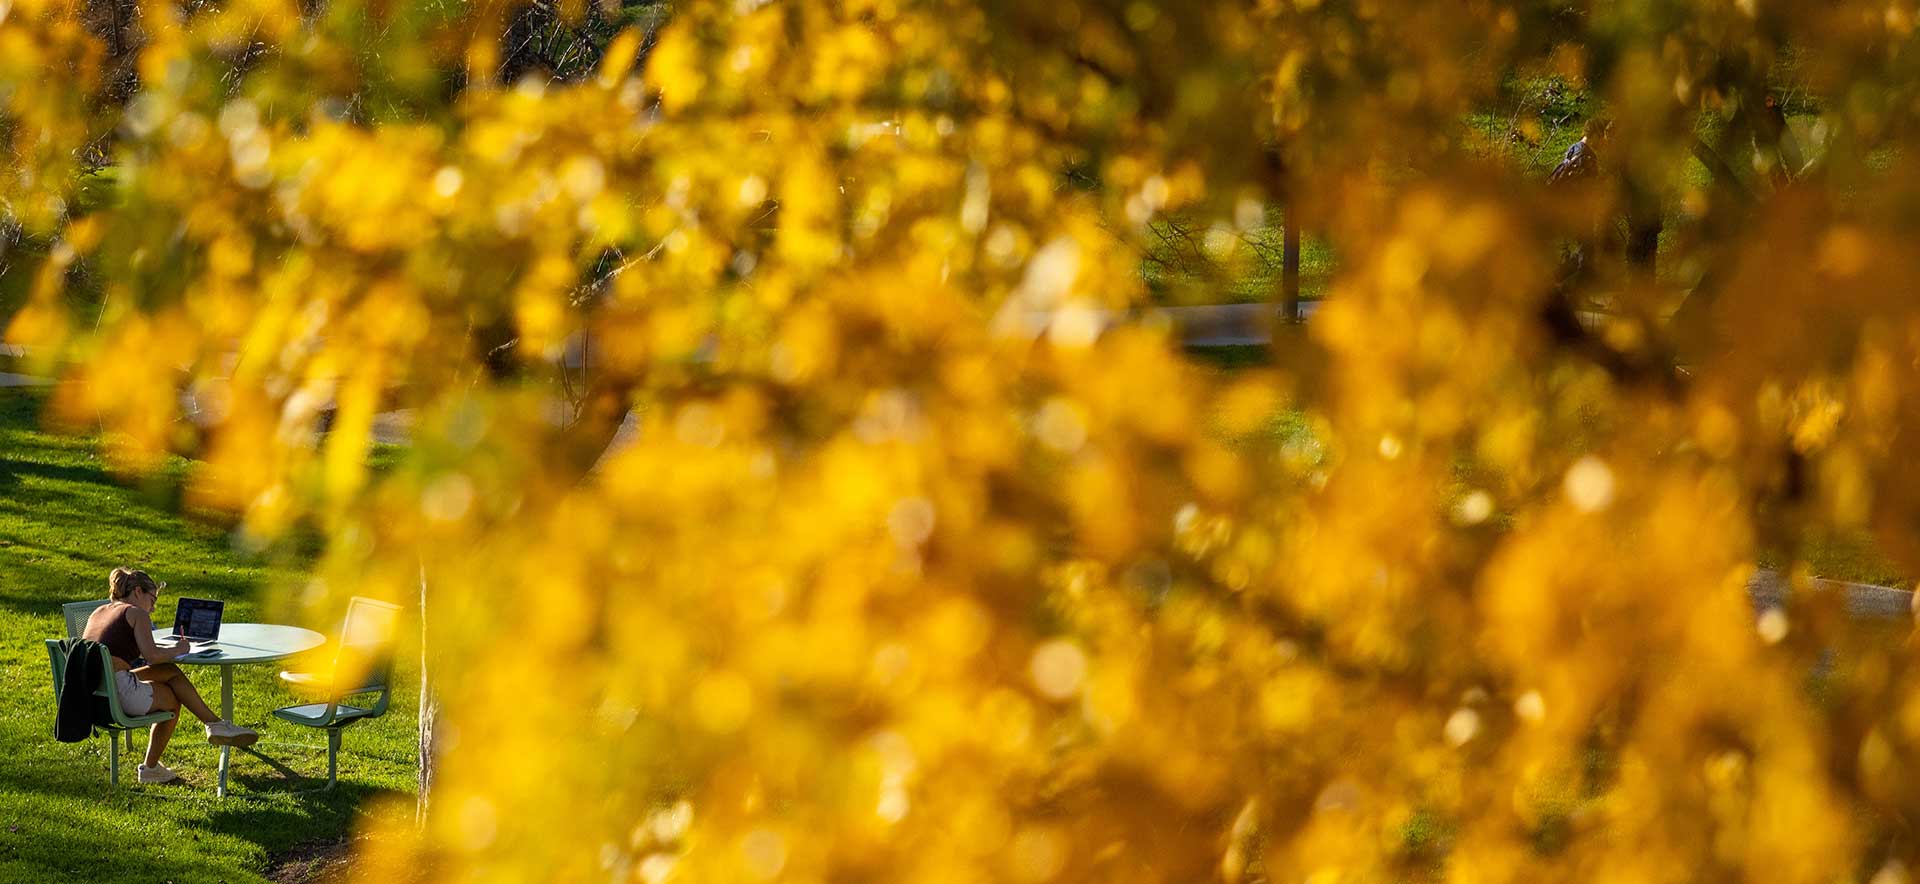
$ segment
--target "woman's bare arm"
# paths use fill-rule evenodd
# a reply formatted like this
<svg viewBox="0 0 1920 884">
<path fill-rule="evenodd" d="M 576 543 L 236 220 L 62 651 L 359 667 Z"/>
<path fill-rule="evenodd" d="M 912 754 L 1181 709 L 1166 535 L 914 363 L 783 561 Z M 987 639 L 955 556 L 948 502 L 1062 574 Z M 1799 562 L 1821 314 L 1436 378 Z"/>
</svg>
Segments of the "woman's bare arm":
<svg viewBox="0 0 1920 884">
<path fill-rule="evenodd" d="M 137 608 L 130 608 L 127 613 L 128 622 L 133 628 L 135 641 L 143 658 L 149 665 L 173 660 L 190 652 L 190 644 L 183 638 L 171 647 L 162 647 L 154 641 L 152 624 L 148 613 Z"/>
</svg>

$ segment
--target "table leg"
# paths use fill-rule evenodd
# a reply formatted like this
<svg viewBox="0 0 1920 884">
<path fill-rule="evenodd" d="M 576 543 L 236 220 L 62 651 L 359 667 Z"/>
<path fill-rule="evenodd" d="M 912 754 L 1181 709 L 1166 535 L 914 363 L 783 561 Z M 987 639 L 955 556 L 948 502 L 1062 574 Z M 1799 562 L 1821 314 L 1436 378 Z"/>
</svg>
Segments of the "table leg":
<svg viewBox="0 0 1920 884">
<path fill-rule="evenodd" d="M 220 666 L 221 678 L 221 711 L 223 720 L 231 722 L 233 714 L 232 682 L 231 678 L 232 666 Z M 227 793 L 228 772 L 231 747 L 227 745 L 221 745 L 219 754 L 217 797 L 224 797 Z"/>
</svg>

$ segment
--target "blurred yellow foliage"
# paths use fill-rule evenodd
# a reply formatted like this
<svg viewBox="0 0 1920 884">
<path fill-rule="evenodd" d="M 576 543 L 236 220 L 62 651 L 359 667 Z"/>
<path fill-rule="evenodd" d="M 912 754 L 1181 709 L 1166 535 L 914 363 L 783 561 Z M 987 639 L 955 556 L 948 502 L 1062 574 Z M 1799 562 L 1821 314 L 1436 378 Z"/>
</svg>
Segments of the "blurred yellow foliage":
<svg viewBox="0 0 1920 884">
<path fill-rule="evenodd" d="M 1920 565 L 1920 336 L 1916 56 L 1909 5 L 1865 2 L 1567 4 L 1189 0 L 688 2 L 613 36 L 590 74 L 498 81 L 505 13 L 491 6 L 237 3 L 190 13 L 148 2 L 125 33 L 111 3 L 0 2 L 0 323 L 36 366 L 63 372 L 56 419 L 103 430 L 116 465 L 139 471 L 170 450 L 195 456 L 191 503 L 233 512 L 259 542 L 305 524 L 329 538 L 316 588 L 427 604 L 426 659 L 442 705 L 430 815 L 360 858 L 363 881 L 1767 881 L 1900 880 L 1920 859 L 1920 694 L 1911 642 L 1863 637 L 1817 596 L 1756 623 L 1743 589 L 1761 548 L 1787 550 L 1812 527 L 1864 526 L 1909 569 Z M 1221 369 L 1184 356 L 1141 270 L 1159 218 L 1197 216 L 1208 253 L 1238 261 L 1270 207 L 1337 244 L 1341 265 L 1308 331 L 1279 327 L 1271 365 Z M 1526 79 L 1559 77 L 1614 117 L 1597 179 L 1551 188 L 1466 126 Z M 1674 208 L 1658 274 L 1598 240 L 1647 201 Z M 367 467 L 375 428 L 405 409 L 409 442 L 389 471 Z M 1546 110 L 1514 111 L 1516 142 L 1539 141 Z M 1584 245 L 1581 289 L 1570 297 L 1563 243 Z M 1770 129 L 1779 84 L 1792 84 L 1793 127 Z M 1809 140 L 1796 167 L 1780 130 Z M 1741 156 L 1696 178 L 1690 161 Z"/>
</svg>

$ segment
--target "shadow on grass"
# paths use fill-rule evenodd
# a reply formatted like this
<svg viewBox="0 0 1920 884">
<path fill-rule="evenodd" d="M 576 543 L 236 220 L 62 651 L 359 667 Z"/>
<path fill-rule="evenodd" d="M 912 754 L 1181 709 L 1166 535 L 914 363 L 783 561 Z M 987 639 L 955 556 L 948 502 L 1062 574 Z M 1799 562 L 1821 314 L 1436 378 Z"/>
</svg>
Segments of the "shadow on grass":
<svg viewBox="0 0 1920 884">
<path fill-rule="evenodd" d="M 69 587 L 53 599 L 44 590 L 0 591 L 0 609 L 46 619 L 50 625 L 47 638 L 64 634 L 60 603 L 105 597 L 106 577 L 115 566 L 146 564 L 131 556 L 94 554 L 77 547 L 56 548 L 19 539 L 14 535 L 0 531 L 0 561 L 8 575 L 7 587 Z M 221 598 L 231 601 L 249 601 L 256 591 L 251 582 L 235 575 L 207 571 L 199 574 L 160 574 L 161 578 L 179 582 L 182 576 L 190 577 L 193 595 Z"/>
<path fill-rule="evenodd" d="M 248 604 L 257 594 L 257 580 L 231 568 L 235 555 L 223 532 L 186 522 L 176 515 L 186 468 L 178 462 L 142 486 L 125 485 L 93 454 L 90 441 L 38 432 L 42 395 L 18 390 L 0 390 L 0 571 L 10 578 L 0 583 L 0 609 L 49 619 L 58 633 L 58 603 L 104 596 L 105 576 L 116 566 L 146 567 L 194 594 Z"/>
<path fill-rule="evenodd" d="M 0 811 L 10 823 L 0 835 L 0 878 L 11 881 L 54 880 L 54 874 L 71 881 L 130 882 L 234 880 L 243 876 L 245 870 L 218 862 L 195 850 L 143 851 L 137 860 L 113 860 L 127 855 L 114 847 L 121 843 L 180 838 L 179 834 L 160 830 L 147 832 L 129 831 L 102 820 L 91 796 L 46 795 L 29 802 L 15 800 L 13 795 L 0 795 Z"/>
<path fill-rule="evenodd" d="M 369 787 L 343 784 L 330 791 L 304 794 L 287 794 L 287 781 L 277 776 L 248 776 L 230 780 L 231 793 L 202 825 L 205 830 L 257 843 L 272 853 L 281 852 L 312 837 L 315 831 L 340 831 L 349 828 L 363 802 L 380 795 L 393 793 Z M 285 797 L 292 800 L 267 803 L 259 798 Z"/>
<path fill-rule="evenodd" d="M 0 455 L 0 490 L 5 490 L 10 501 L 20 504 L 61 504 L 93 494 L 110 493 L 154 519 L 174 520 L 183 492 L 178 480 L 164 478 L 141 487 L 128 486 L 120 481 L 102 466 L 78 466 Z M 138 529 L 148 524 L 145 520 L 124 517 L 112 518 L 109 514 L 94 512 L 95 517 L 105 517 L 106 524 Z M 15 439 L 11 455 L 22 454 Z M 98 489 L 76 488 L 72 485 L 93 485 Z"/>
<path fill-rule="evenodd" d="M 121 787 L 109 784 L 106 738 L 97 737 L 84 744 L 58 744 L 49 739 L 26 745 L 0 786 L 0 880 L 151 881 L 255 880 L 269 858 L 314 840 L 315 834 L 347 832 L 360 809 L 372 800 L 400 793 L 347 779 L 329 790 L 302 792 L 324 782 L 325 749 L 299 751 L 291 769 L 317 771 L 321 776 L 287 777 L 277 771 L 241 768 L 229 774 L 230 794 L 224 799 L 214 797 L 216 753 L 208 746 L 168 750 L 168 762 L 182 772 L 180 782 L 142 787 L 133 783 L 137 754 L 122 754 Z M 100 868 L 86 861 L 111 859 Z"/>
</svg>

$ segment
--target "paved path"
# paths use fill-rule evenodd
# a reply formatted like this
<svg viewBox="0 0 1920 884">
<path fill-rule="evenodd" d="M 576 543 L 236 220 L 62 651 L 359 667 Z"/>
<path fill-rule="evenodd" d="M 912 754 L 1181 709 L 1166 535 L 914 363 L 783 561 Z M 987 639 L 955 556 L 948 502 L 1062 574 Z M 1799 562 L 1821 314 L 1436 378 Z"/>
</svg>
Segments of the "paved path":
<svg viewBox="0 0 1920 884">
<path fill-rule="evenodd" d="M 1182 341 L 1186 346 L 1198 348 L 1237 346 L 1264 346 L 1270 344 L 1272 324 L 1278 319 L 1279 306 L 1267 303 L 1171 307 L 1146 311 L 1147 316 L 1164 316 L 1179 330 Z M 1312 319 L 1321 304 L 1315 300 L 1300 303 L 1300 314 L 1303 321 Z"/>
<path fill-rule="evenodd" d="M 1890 620 L 1914 617 L 1913 593 L 1906 590 L 1875 585 L 1816 579 L 1812 581 L 1814 592 L 1835 591 L 1844 593 L 1843 602 L 1848 615 L 1857 619 Z M 1757 613 L 1770 609 L 1783 607 L 1794 592 L 1785 577 L 1776 571 L 1762 569 L 1749 581 L 1748 592 Z"/>
<path fill-rule="evenodd" d="M 1272 340 L 1271 328 L 1278 318 L 1279 306 L 1267 303 L 1208 305 L 1148 308 L 1124 312 L 1093 310 L 1094 321 L 1102 331 L 1122 323 L 1152 324 L 1163 322 L 1173 327 L 1184 345 L 1191 348 L 1243 346 L 1267 346 Z M 1046 333 L 1059 314 L 1052 310 L 1033 310 L 1019 314 L 1012 327 L 1032 337 L 1038 337 Z M 1319 301 L 1307 301 L 1300 304 L 1302 320 L 1310 319 L 1318 310 Z M 1005 320 L 995 317 L 996 324 Z"/>
<path fill-rule="evenodd" d="M 12 373 L 0 372 L 0 388 L 9 387 L 30 387 L 51 385 L 53 381 L 47 378 Z"/>
</svg>

